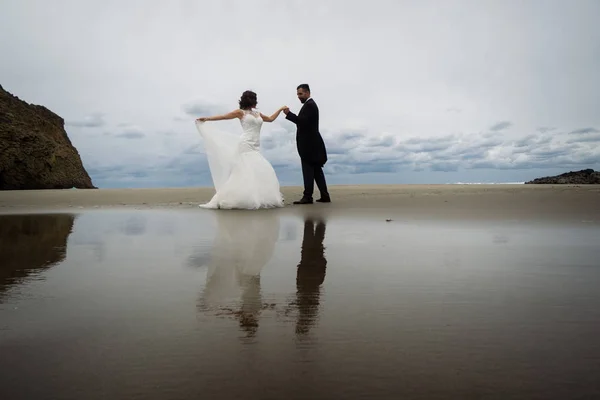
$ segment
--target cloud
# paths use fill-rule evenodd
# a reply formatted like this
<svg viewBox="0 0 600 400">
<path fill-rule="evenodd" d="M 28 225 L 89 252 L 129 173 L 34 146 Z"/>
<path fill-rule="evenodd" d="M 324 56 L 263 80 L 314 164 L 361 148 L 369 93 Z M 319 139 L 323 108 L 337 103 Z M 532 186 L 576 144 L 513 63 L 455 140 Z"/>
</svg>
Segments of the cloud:
<svg viewBox="0 0 600 400">
<path fill-rule="evenodd" d="M 532 133 L 514 135 L 499 131 L 481 130 L 469 133 L 446 133 L 431 137 L 388 132 L 378 132 L 362 127 L 335 130 L 327 129 L 322 132 L 328 151 L 329 160 L 325 168 L 329 182 L 347 182 L 348 176 L 367 179 L 378 176 L 407 176 L 414 173 L 423 176 L 439 176 L 437 174 L 457 174 L 464 177 L 479 170 L 518 171 L 559 168 L 563 169 L 584 168 L 600 165 L 600 134 L 569 135 L 570 129 L 542 132 L 534 128 Z M 110 164 L 101 158 L 94 162 L 90 172 L 99 185 L 105 183 L 118 187 L 155 185 L 182 186 L 211 185 L 211 179 L 202 140 L 193 127 L 186 131 L 145 131 L 141 126 L 127 125 L 114 132 L 111 137 L 136 139 L 146 145 L 124 150 L 122 146 L 105 151 L 113 156 Z M 295 125 L 281 119 L 271 124 L 263 124 L 261 147 L 264 155 L 274 167 L 282 184 L 301 182 L 300 164 L 295 141 Z M 242 133 L 238 120 L 223 122 L 222 129 Z M 138 152 L 132 155 L 132 149 Z M 455 180 L 469 181 L 463 178 Z"/>
<path fill-rule="evenodd" d="M 358 132 L 343 132 L 326 137 L 329 145 L 336 150 L 330 157 L 331 161 L 330 170 L 334 173 L 393 172 L 398 171 L 454 171 L 487 168 L 510 169 L 529 169 L 533 168 L 586 166 L 600 163 L 600 143 L 594 143 L 600 137 L 569 139 L 567 135 L 560 135 L 537 132 L 516 140 L 510 137 L 502 135 L 491 136 L 484 133 L 458 134 L 448 134 L 433 138 L 411 137 L 399 139 L 393 136 L 385 136 L 385 143 L 395 145 L 387 147 L 376 136 Z M 353 140 L 347 141 L 348 136 Z"/>
<path fill-rule="evenodd" d="M 142 167 L 139 163 L 134 165 L 129 163 L 109 166 L 88 167 L 88 172 L 94 177 L 94 181 L 100 187 L 113 187 L 117 188 L 138 187 L 162 187 L 166 186 L 173 187 L 200 186 L 204 184 L 210 184 L 210 176 L 206 159 L 202 157 L 198 157 L 194 162 L 178 162 L 166 161 L 158 158 L 155 165 L 148 164 Z M 167 164 L 171 164 L 170 168 Z"/>
<path fill-rule="evenodd" d="M 453 171 L 457 171 L 460 167 L 460 163 L 456 161 L 433 161 L 430 166 L 431 170 L 434 171 L 442 171 L 446 172 Z"/>
<path fill-rule="evenodd" d="M 196 118 L 203 116 L 207 116 L 218 115 L 232 111 L 228 109 L 224 105 L 213 102 L 206 100 L 195 100 L 182 105 L 182 109 L 184 113 L 191 117 Z"/>
<path fill-rule="evenodd" d="M 75 127 L 79 127 L 94 128 L 106 126 L 106 122 L 104 118 L 104 114 L 100 113 L 95 113 L 87 116 L 80 120 L 75 120 L 67 121 L 66 124 L 68 126 Z"/>
<path fill-rule="evenodd" d="M 133 125 L 126 124 L 122 125 L 122 129 L 119 130 L 111 136 L 116 138 L 129 139 L 142 139 L 146 137 L 144 130 L 140 127 Z"/>
<path fill-rule="evenodd" d="M 600 133 L 600 130 L 597 129 L 592 127 L 589 127 L 585 128 L 581 128 L 570 132 L 570 134 L 581 134 L 596 133 Z"/>
<path fill-rule="evenodd" d="M 491 131 L 501 131 L 506 129 L 512 126 L 513 125 L 511 122 L 507 121 L 503 121 L 495 124 L 491 127 L 490 128 Z"/>
<path fill-rule="evenodd" d="M 320 127 L 331 155 L 327 170 L 332 182 L 430 181 L 479 179 L 487 175 L 499 180 L 515 179 L 520 171 L 543 167 L 543 174 L 574 166 L 597 167 L 600 91 L 600 58 L 591 49 L 600 46 L 600 37 L 589 34 L 600 12 L 600 2 L 586 0 L 573 7 L 567 2 L 510 2 L 436 1 L 434 14 L 429 3 L 380 0 L 375 8 L 371 2 L 329 0 L 235 2 L 235 13 L 227 2 L 207 2 L 202 8 L 187 0 L 178 6 L 165 2 L 117 2 L 90 0 L 83 2 L 48 2 L 32 0 L 0 3 L 0 25 L 5 36 L 13 39 L 0 42 L 2 87 L 29 102 L 43 105 L 67 119 L 69 136 L 100 186 L 211 184 L 202 144 L 193 119 L 235 110 L 240 94 L 247 89 L 257 92 L 260 109 L 268 115 L 285 103 L 296 113 L 300 107 L 295 91 L 297 84 L 307 81 L 320 108 Z M 275 165 L 282 180 L 298 183 L 299 161 L 295 143 L 295 126 L 281 116 L 274 124 L 264 124 L 262 142 L 265 157 Z M 230 132 L 239 132 L 239 120 L 218 123 Z M 94 49 L 82 58 L 80 48 Z M 307 56 L 315 62 L 302 62 Z"/>
<path fill-rule="evenodd" d="M 557 128 L 551 127 L 539 127 L 536 129 L 538 132 L 545 133 L 555 130 Z"/>
<path fill-rule="evenodd" d="M 145 137 L 145 134 L 141 132 L 122 132 L 124 133 L 119 133 L 113 136 L 120 138 L 129 139 L 141 139 Z"/>
<path fill-rule="evenodd" d="M 582 136 L 575 138 L 571 138 L 566 141 L 568 143 L 600 143 L 600 134 L 589 134 L 591 135 Z"/>
<path fill-rule="evenodd" d="M 383 133 L 385 134 L 371 136 L 368 140 L 368 146 L 375 151 L 378 151 L 379 148 L 387 148 L 395 146 L 397 142 L 397 138 L 391 134 L 387 133 Z"/>
</svg>

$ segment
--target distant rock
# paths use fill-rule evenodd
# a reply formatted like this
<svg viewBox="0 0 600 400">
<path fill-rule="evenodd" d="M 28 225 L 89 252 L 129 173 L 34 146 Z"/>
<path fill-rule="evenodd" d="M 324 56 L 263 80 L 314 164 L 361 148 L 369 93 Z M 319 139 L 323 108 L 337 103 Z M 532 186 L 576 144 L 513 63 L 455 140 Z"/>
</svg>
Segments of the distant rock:
<svg viewBox="0 0 600 400">
<path fill-rule="evenodd" d="M 79 189 L 94 188 L 90 177 L 84 167 L 77 149 L 73 146 L 64 128 L 64 120 L 43 106 L 28 104 L 5 90 L 0 85 L 0 190 L 49 189 L 65 189 L 74 187 Z"/>
<path fill-rule="evenodd" d="M 592 169 L 584 169 L 586 170 L 575 171 L 571 171 L 560 175 L 538 178 L 528 182 L 524 182 L 527 184 L 595 184 L 600 184 L 600 172 L 595 171 Z"/>
</svg>

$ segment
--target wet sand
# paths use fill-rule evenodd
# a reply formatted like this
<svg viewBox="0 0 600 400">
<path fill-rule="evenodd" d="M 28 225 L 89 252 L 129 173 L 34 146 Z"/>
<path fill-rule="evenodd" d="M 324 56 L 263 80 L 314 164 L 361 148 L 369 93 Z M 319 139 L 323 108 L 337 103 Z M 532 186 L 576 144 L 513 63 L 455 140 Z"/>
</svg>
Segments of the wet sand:
<svg viewBox="0 0 600 400">
<path fill-rule="evenodd" d="M 302 187 L 283 187 L 282 191 L 288 208 L 298 211 L 299 207 L 310 208 L 315 212 L 325 214 L 342 214 L 346 215 L 369 214 L 399 218 L 468 219 L 489 219 L 498 220 L 523 218 L 530 219 L 581 220 L 600 221 L 600 185 L 506 185 L 377 185 L 331 186 L 330 192 L 334 203 L 297 206 L 290 204 L 301 197 Z M 108 208 L 196 208 L 198 204 L 208 201 L 213 193 L 213 188 L 170 188 L 166 189 L 113 189 L 79 190 L 9 191 L 0 192 L 0 213 L 40 210 Z"/>
<path fill-rule="evenodd" d="M 202 210 L 196 205 L 211 198 L 212 189 L 83 190 L 0 192 L 0 399 L 169 399 L 192 398 L 231 399 L 364 399 L 531 399 L 600 398 L 600 290 L 600 186 L 490 185 L 409 185 L 401 186 L 332 186 L 333 203 L 254 211 Z M 293 200 L 300 196 L 301 188 L 283 188 L 285 198 Z"/>
</svg>

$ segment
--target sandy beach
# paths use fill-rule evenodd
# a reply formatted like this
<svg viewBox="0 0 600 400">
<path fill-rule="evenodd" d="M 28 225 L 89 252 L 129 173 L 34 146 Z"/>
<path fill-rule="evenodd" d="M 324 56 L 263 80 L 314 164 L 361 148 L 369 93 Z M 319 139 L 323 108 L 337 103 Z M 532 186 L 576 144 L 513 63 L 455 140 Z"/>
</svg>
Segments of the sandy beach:
<svg viewBox="0 0 600 400">
<path fill-rule="evenodd" d="M 281 209 L 254 211 L 204 210 L 196 206 L 212 196 L 212 189 L 53 190 L 0 192 L 0 388 L 1 399 L 133 399 L 163 400 L 199 397 L 231 399 L 298 398 L 355 398 L 465 399 L 478 398 L 543 399 L 600 398 L 598 377 L 600 311 L 600 187 L 532 185 L 406 185 L 398 186 L 332 186 L 332 204 L 289 205 Z M 282 189 L 289 203 L 301 196 L 300 186 Z"/>
<path fill-rule="evenodd" d="M 546 219 L 600 221 L 600 185 L 564 185 L 483 184 L 479 185 L 333 185 L 330 190 L 333 202 L 329 204 L 297 205 L 290 204 L 301 197 L 302 187 L 282 187 L 286 202 L 285 212 L 305 211 L 309 210 L 321 213 L 342 213 L 350 216 L 362 213 L 375 213 L 391 217 L 495 219 Z M 137 209 L 160 208 L 195 208 L 201 203 L 208 201 L 213 193 L 213 188 L 165 188 L 161 189 L 125 189 L 8 191 L 0 192 L 0 213 L 7 213 L 82 208 L 132 208 Z"/>
</svg>

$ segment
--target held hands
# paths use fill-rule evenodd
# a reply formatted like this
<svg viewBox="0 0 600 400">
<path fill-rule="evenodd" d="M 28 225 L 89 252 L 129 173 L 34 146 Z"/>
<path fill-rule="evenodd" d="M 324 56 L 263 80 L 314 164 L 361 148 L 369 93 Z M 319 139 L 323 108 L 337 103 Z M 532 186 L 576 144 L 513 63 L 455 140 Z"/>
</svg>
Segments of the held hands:
<svg viewBox="0 0 600 400">
<path fill-rule="evenodd" d="M 279 109 L 274 115 L 269 118 L 273 120 L 276 119 L 279 113 L 279 112 L 283 111 L 286 115 L 289 113 L 289 107 L 287 106 L 283 106 L 279 108 Z M 204 122 L 212 120 L 210 118 L 212 117 L 200 117 L 195 120 L 198 122 Z M 215 120 L 222 119 L 224 118 L 218 118 Z M 230 118 L 226 118 L 224 119 L 229 119 Z"/>
</svg>

